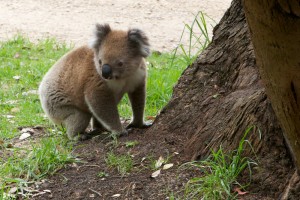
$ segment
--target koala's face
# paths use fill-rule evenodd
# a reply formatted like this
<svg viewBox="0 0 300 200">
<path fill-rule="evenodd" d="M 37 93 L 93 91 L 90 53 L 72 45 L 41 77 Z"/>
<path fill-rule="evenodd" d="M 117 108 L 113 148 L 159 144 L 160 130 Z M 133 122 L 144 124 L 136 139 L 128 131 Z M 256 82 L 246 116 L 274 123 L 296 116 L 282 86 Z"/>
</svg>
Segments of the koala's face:
<svg viewBox="0 0 300 200">
<path fill-rule="evenodd" d="M 95 53 L 95 63 L 97 71 L 105 80 L 116 80 L 128 77 L 136 71 L 140 66 L 142 59 L 150 54 L 150 50 L 149 46 L 148 39 L 143 32 L 137 29 L 131 29 L 128 31 L 119 31 L 111 30 L 108 25 L 96 25 L 96 38 L 93 46 Z"/>
</svg>

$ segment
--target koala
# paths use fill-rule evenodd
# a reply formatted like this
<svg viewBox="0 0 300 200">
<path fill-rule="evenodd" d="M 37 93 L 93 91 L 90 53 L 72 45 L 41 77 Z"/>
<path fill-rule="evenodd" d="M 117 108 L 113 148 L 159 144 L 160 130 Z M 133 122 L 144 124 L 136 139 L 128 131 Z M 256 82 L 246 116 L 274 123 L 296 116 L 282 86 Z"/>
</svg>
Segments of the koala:
<svg viewBox="0 0 300 200">
<path fill-rule="evenodd" d="M 114 134 L 118 135 L 127 134 L 127 130 L 122 127 L 118 111 L 117 106 L 124 94 L 127 93 L 130 101 L 133 113 L 133 118 L 127 128 L 144 128 L 150 126 L 143 121 L 144 113 L 146 90 L 146 78 L 147 74 L 146 69 L 145 59 L 150 53 L 150 45 L 147 37 L 144 32 L 138 29 L 129 29 L 128 31 L 114 30 L 107 24 L 102 25 L 96 24 L 95 32 L 93 40 L 90 46 L 82 46 L 71 51 L 65 55 L 53 65 L 43 78 L 39 87 L 39 95 L 42 107 L 47 116 L 56 124 L 65 126 L 67 133 L 69 139 L 80 139 L 91 120 L 93 128 L 103 127 Z"/>
</svg>

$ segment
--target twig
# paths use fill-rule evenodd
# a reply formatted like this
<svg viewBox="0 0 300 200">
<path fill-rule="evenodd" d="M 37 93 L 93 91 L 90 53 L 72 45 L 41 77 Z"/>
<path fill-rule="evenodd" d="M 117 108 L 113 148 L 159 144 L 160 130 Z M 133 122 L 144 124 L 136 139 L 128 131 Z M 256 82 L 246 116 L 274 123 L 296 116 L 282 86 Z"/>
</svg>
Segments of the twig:
<svg viewBox="0 0 300 200">
<path fill-rule="evenodd" d="M 88 188 L 89 190 L 95 193 L 100 196 L 102 196 L 101 193 L 98 192 L 90 188 Z"/>
</svg>

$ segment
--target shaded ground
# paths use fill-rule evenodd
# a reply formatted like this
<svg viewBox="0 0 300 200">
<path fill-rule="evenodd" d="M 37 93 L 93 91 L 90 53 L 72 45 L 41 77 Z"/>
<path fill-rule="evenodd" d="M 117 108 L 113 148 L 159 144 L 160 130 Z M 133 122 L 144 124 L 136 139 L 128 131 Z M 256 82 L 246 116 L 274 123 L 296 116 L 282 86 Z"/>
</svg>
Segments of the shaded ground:
<svg viewBox="0 0 300 200">
<path fill-rule="evenodd" d="M 183 185 L 193 176 L 199 173 L 192 170 L 183 170 L 183 168 L 178 169 L 179 166 L 187 161 L 181 154 L 183 148 L 183 144 L 185 139 L 178 135 L 169 134 L 161 135 L 159 134 L 151 135 L 138 130 L 133 130 L 129 136 L 120 138 L 117 148 L 108 140 L 103 140 L 98 137 L 78 143 L 75 152 L 83 162 L 71 165 L 66 168 L 61 170 L 43 184 L 41 186 L 40 190 L 50 190 L 51 192 L 36 197 L 33 199 L 116 199 L 112 196 L 120 193 L 119 199 L 165 199 L 174 193 L 178 193 L 183 189 Z M 134 158 L 134 168 L 130 174 L 123 177 L 114 169 L 108 167 L 104 161 L 107 153 L 113 151 L 119 155 L 123 155 L 129 153 Z M 160 175 L 152 179 L 151 174 L 156 170 L 151 168 L 151 164 L 161 156 L 166 159 L 168 158 L 168 163 L 173 163 L 174 167 L 166 170 L 162 170 Z M 131 149 L 125 146 L 125 141 L 137 141 L 140 143 Z M 97 175 L 101 172 L 105 172 L 109 175 L 104 178 Z"/>
</svg>

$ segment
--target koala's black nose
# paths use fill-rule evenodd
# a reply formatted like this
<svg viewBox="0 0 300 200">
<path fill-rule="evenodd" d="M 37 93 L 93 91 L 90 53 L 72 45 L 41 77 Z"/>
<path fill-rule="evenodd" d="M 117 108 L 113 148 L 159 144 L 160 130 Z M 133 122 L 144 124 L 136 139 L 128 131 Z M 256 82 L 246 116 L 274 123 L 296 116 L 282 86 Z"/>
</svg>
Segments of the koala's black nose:
<svg viewBox="0 0 300 200">
<path fill-rule="evenodd" d="M 102 67 L 102 74 L 103 78 L 108 79 L 110 76 L 111 78 L 112 71 L 111 67 L 107 64 L 104 64 Z"/>
</svg>

